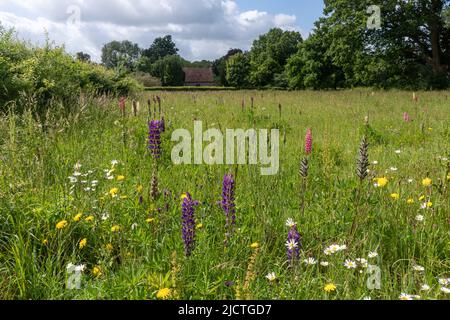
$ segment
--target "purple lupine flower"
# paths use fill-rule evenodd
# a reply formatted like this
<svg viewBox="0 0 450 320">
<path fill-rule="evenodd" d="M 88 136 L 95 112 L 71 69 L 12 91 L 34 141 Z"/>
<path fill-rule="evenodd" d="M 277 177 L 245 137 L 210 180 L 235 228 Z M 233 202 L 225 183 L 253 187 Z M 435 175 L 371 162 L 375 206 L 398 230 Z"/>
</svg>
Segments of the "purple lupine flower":
<svg viewBox="0 0 450 320">
<path fill-rule="evenodd" d="M 305 151 L 308 155 L 312 153 L 312 142 L 313 144 L 312 137 L 312 130 L 309 128 L 308 128 L 306 136 Z"/>
<path fill-rule="evenodd" d="M 287 254 L 288 260 L 292 263 L 298 259 L 299 258 L 301 242 L 300 235 L 297 229 L 297 225 L 296 224 L 292 222 L 288 222 L 288 226 L 290 226 L 290 231 L 289 231 L 286 245 L 287 249 Z"/>
<path fill-rule="evenodd" d="M 220 204 L 226 216 L 226 241 L 227 241 L 232 232 L 234 227 L 236 223 L 236 217 L 235 192 L 235 182 L 232 174 L 226 174 L 224 177 L 223 182 L 222 199 Z"/>
<path fill-rule="evenodd" d="M 188 258 L 191 255 L 195 247 L 195 230 L 196 226 L 195 219 L 195 211 L 194 207 L 200 203 L 198 201 L 194 201 L 189 193 L 187 193 L 183 195 L 182 212 L 182 236 L 184 244 L 185 250 L 185 254 Z"/>
<path fill-rule="evenodd" d="M 157 159 L 161 156 L 161 125 L 159 120 L 153 120 L 149 121 L 149 143 L 148 147 L 150 150 L 153 157 Z"/>
<path fill-rule="evenodd" d="M 164 133 L 166 131 L 165 120 L 164 116 L 163 115 L 160 121 L 160 127 L 161 133 Z"/>
</svg>

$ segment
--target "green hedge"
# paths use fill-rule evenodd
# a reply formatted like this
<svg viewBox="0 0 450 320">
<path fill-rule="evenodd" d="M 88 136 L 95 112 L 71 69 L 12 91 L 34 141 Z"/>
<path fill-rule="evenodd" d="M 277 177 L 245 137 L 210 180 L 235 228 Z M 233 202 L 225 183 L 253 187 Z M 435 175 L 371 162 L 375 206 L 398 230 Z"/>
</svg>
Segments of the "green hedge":
<svg viewBox="0 0 450 320">
<path fill-rule="evenodd" d="M 124 74 L 119 74 L 102 66 L 77 60 L 65 52 L 64 48 L 52 46 L 48 44 L 43 47 L 35 47 L 25 42 L 18 40 L 14 32 L 0 29 L 0 112 L 8 111 L 9 105 L 15 105 L 15 109 L 19 112 L 26 108 L 31 108 L 39 115 L 43 115 L 53 105 L 61 105 L 65 111 L 70 112 L 76 107 L 81 93 L 85 92 L 100 95 L 106 94 L 117 95 L 127 95 L 135 93 L 144 88 L 134 79 Z"/>
</svg>

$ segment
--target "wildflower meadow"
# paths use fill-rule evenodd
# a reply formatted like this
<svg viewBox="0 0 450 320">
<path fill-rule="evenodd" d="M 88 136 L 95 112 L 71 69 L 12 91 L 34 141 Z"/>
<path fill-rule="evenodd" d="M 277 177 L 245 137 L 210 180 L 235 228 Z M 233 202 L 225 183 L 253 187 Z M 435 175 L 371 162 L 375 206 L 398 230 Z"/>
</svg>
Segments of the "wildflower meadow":
<svg viewBox="0 0 450 320">
<path fill-rule="evenodd" d="M 257 91 L 149 92 L 126 98 L 81 97 L 69 118 L 50 112 L 43 122 L 29 111 L 19 114 L 10 111 L 0 118 L 0 299 L 99 299 L 166 300 L 327 299 L 382 300 L 450 299 L 450 206 L 449 195 L 450 173 L 450 92 L 373 91 L 361 89 L 338 91 Z M 202 121 L 203 129 L 225 134 L 227 129 L 277 130 L 278 140 L 267 134 L 268 155 L 276 149 L 280 169 L 275 174 L 261 175 L 261 164 L 226 161 L 222 163 L 175 163 L 171 160 L 178 141 L 174 141 L 173 133 L 181 128 L 194 136 L 195 121 Z M 248 136 L 239 150 L 248 158 L 252 141 Z M 205 137 L 199 143 L 206 154 L 210 142 Z M 188 156 L 189 149 L 184 148 L 181 156 Z M 214 150 L 225 149 L 220 143 Z"/>
</svg>

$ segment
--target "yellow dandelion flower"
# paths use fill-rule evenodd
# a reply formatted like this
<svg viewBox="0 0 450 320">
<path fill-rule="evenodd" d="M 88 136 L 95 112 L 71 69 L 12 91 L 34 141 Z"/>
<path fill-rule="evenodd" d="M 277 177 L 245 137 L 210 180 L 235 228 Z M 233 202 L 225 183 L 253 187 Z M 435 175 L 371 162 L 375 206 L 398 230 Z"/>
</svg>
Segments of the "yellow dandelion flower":
<svg viewBox="0 0 450 320">
<path fill-rule="evenodd" d="M 125 180 L 125 176 L 121 175 L 120 175 L 118 176 L 117 177 L 117 181 L 120 182 Z"/>
<path fill-rule="evenodd" d="M 113 245 L 110 243 L 109 243 L 105 246 L 106 250 L 111 251 L 113 250 Z"/>
<path fill-rule="evenodd" d="M 432 185 L 432 180 L 430 178 L 426 178 L 422 180 L 422 185 L 426 187 L 428 187 Z"/>
<path fill-rule="evenodd" d="M 111 228 L 111 232 L 116 233 L 120 231 L 120 229 L 121 229 L 119 225 L 115 225 Z"/>
<path fill-rule="evenodd" d="M 142 185 L 138 185 L 136 188 L 136 190 L 138 193 L 142 193 L 143 189 L 143 186 Z"/>
<path fill-rule="evenodd" d="M 46 239 L 45 238 L 42 242 L 43 245 L 46 246 L 48 245 L 49 241 Z"/>
<path fill-rule="evenodd" d="M 449 180 L 450 182 L 450 171 L 447 175 L 447 180 Z"/>
<path fill-rule="evenodd" d="M 74 222 L 79 222 L 81 219 L 83 215 L 83 213 L 78 213 L 73 219 Z"/>
<path fill-rule="evenodd" d="M 86 247 L 87 243 L 87 239 L 85 238 L 83 239 L 79 242 L 79 249 L 82 249 Z"/>
<path fill-rule="evenodd" d="M 145 221 L 150 224 L 151 223 L 155 222 L 155 218 L 149 218 Z"/>
<path fill-rule="evenodd" d="M 112 188 L 109 192 L 110 196 L 114 198 L 115 196 L 116 198 L 119 192 L 119 189 L 117 188 Z"/>
<path fill-rule="evenodd" d="M 375 180 L 377 188 L 378 187 L 385 187 L 387 184 L 388 183 L 388 179 L 384 177 L 380 178 L 376 178 Z"/>
<path fill-rule="evenodd" d="M 408 199 L 407 200 L 408 205 L 409 204 L 413 204 L 415 202 L 414 199 L 410 198 Z"/>
<path fill-rule="evenodd" d="M 156 295 L 157 299 L 162 300 L 168 299 L 170 296 L 172 292 L 171 289 L 167 288 L 163 288 L 158 291 Z"/>
<path fill-rule="evenodd" d="M 419 201 L 423 201 L 425 199 L 425 195 L 424 197 L 423 195 L 419 197 Z"/>
<path fill-rule="evenodd" d="M 254 249 L 258 249 L 259 247 L 259 243 L 255 242 L 256 243 L 252 243 L 250 246 L 250 248 Z"/>
<path fill-rule="evenodd" d="M 431 208 L 433 205 L 434 204 L 430 201 L 429 200 L 426 204 L 427 208 Z"/>
<path fill-rule="evenodd" d="M 433 132 L 433 128 L 430 127 L 430 128 L 427 129 L 431 132 L 432 130 Z"/>
<path fill-rule="evenodd" d="M 324 288 L 324 291 L 328 293 L 333 292 L 337 289 L 336 285 L 332 283 L 328 283 L 330 284 L 326 284 Z"/>
<path fill-rule="evenodd" d="M 101 275 L 102 273 L 100 267 L 96 266 L 94 266 L 91 272 L 94 277 L 97 277 Z"/>
<path fill-rule="evenodd" d="M 392 199 L 397 200 L 401 197 L 400 196 L 398 193 L 392 193 L 390 196 Z"/>
<path fill-rule="evenodd" d="M 202 223 L 198 223 L 200 224 L 197 224 L 196 229 L 198 230 L 203 229 L 204 225 Z"/>
<path fill-rule="evenodd" d="M 59 222 L 56 225 L 56 229 L 60 230 L 65 228 L 66 226 L 67 228 L 68 222 L 65 220 L 63 220 Z"/>
<path fill-rule="evenodd" d="M 87 222 L 93 222 L 94 220 L 94 216 L 91 215 L 85 218 L 86 223 Z"/>
</svg>

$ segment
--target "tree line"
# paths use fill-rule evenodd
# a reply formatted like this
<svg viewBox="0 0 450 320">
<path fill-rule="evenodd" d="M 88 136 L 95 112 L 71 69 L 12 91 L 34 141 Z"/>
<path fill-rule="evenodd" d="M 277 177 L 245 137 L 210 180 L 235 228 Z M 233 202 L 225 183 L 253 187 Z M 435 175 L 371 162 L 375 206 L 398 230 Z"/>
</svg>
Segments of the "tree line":
<svg viewBox="0 0 450 320">
<path fill-rule="evenodd" d="M 449 0 L 420 0 L 410 1 L 388 0 L 325 0 L 324 16 L 317 20 L 310 36 L 305 41 L 299 32 L 274 28 L 254 41 L 250 50 L 230 49 L 227 54 L 213 61 L 188 62 L 178 54 L 179 50 L 170 35 L 155 39 L 149 48 L 143 50 L 136 44 L 129 41 L 114 41 L 105 45 L 102 50 L 102 62 L 106 67 L 122 69 L 126 72 L 145 74 L 158 79 L 163 86 L 174 86 L 183 85 L 184 79 L 183 67 L 212 67 L 218 85 L 242 88 L 259 88 L 274 87 L 294 89 L 330 89 L 364 86 L 371 87 L 417 89 L 441 89 L 449 87 L 450 35 L 450 18 Z M 366 8 L 377 4 L 381 9 L 381 27 L 372 29 L 367 27 L 367 20 L 371 17 Z M 79 59 L 86 59 L 85 54 L 79 53 Z"/>
</svg>

